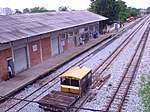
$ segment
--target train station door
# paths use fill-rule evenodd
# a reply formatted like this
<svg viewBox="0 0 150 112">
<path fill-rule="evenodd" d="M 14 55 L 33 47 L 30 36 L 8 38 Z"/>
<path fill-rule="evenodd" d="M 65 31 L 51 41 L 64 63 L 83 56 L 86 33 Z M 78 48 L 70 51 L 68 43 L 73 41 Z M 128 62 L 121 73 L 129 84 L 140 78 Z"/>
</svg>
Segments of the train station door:
<svg viewBox="0 0 150 112">
<path fill-rule="evenodd" d="M 14 50 L 14 60 L 15 72 L 18 73 L 27 69 L 27 56 L 26 47 L 22 47 L 24 48 L 21 48 Z"/>
<path fill-rule="evenodd" d="M 7 66 L 8 64 L 11 68 L 14 76 L 15 70 L 14 72 L 14 67 L 13 58 L 11 57 L 12 58 L 8 58 L 7 61 Z"/>
<path fill-rule="evenodd" d="M 59 38 L 57 36 L 56 38 L 52 38 L 51 44 L 51 48 L 52 56 L 54 56 L 58 54 L 59 54 Z"/>
</svg>

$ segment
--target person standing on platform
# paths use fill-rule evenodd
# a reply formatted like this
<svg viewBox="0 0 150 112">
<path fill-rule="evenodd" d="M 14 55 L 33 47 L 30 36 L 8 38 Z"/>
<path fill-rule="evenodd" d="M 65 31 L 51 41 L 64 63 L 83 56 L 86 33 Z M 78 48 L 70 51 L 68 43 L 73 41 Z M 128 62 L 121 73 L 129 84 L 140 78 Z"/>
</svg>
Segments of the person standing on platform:
<svg viewBox="0 0 150 112">
<path fill-rule="evenodd" d="M 116 23 L 113 25 L 115 26 L 115 30 L 118 31 L 118 24 Z"/>
<path fill-rule="evenodd" d="M 9 78 L 12 78 L 13 73 L 12 69 L 10 65 L 8 65 L 8 68 Z"/>
</svg>

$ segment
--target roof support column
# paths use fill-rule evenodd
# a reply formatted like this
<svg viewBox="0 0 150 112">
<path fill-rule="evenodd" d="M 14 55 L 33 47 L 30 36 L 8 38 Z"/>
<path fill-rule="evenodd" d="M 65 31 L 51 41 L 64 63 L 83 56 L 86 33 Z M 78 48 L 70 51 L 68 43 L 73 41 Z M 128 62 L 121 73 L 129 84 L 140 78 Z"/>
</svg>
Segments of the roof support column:
<svg viewBox="0 0 150 112">
<path fill-rule="evenodd" d="M 42 39 L 40 35 L 40 58 L 42 63 L 43 61 L 43 57 L 42 48 L 41 39 Z"/>
<path fill-rule="evenodd" d="M 14 75 L 16 75 L 15 69 L 15 65 L 14 56 L 14 51 L 13 46 L 11 41 L 10 40 L 10 44 L 12 55 L 12 59 L 13 63 Z"/>
<path fill-rule="evenodd" d="M 29 41 L 27 37 L 27 55 L 28 59 L 27 57 L 28 62 L 27 60 L 28 64 L 28 68 L 32 67 L 31 66 L 30 59 L 29 46 Z"/>
</svg>

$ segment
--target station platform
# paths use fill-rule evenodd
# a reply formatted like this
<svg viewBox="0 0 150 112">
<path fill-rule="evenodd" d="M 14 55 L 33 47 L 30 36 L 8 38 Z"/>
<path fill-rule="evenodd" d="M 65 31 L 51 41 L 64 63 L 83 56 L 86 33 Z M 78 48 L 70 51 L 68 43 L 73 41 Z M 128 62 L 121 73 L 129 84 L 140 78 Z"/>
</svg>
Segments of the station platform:
<svg viewBox="0 0 150 112">
<path fill-rule="evenodd" d="M 12 95 L 18 91 L 22 89 L 26 86 L 34 82 L 38 79 L 45 76 L 45 75 L 58 68 L 64 64 L 68 62 L 74 58 L 85 52 L 91 48 L 95 46 L 105 40 L 111 37 L 113 36 L 111 35 L 117 35 L 123 31 L 127 29 L 135 23 L 136 22 L 130 22 L 132 23 L 128 23 L 124 26 L 117 31 L 119 32 L 113 31 L 111 31 L 111 32 L 104 35 L 100 35 L 100 37 L 95 39 L 90 40 L 89 42 L 81 46 L 76 47 L 66 51 L 65 52 L 53 57 L 52 57 L 45 61 L 37 65 L 26 70 L 25 71 L 18 74 L 9 80 L 0 82 L 0 96 L 4 96 L 8 97 Z M 3 100 L 3 98 L 0 98 L 0 100 Z"/>
</svg>

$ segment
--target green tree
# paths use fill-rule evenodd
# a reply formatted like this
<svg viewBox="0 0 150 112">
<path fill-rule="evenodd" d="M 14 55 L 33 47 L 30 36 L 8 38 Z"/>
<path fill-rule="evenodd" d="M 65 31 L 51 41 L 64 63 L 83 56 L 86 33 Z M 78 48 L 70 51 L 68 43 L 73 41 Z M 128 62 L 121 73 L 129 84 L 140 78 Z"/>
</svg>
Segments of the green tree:
<svg viewBox="0 0 150 112">
<path fill-rule="evenodd" d="M 119 8 L 118 9 L 119 11 L 118 20 L 121 24 L 122 23 L 126 20 L 127 12 L 126 14 L 127 10 L 127 6 L 124 1 L 120 0 L 118 0 Z"/>
<path fill-rule="evenodd" d="M 23 8 L 23 13 L 30 13 L 30 9 L 29 8 L 25 8 L 24 10 Z"/>
<path fill-rule="evenodd" d="M 130 12 L 131 16 L 137 16 L 138 14 L 140 9 L 136 9 L 136 8 L 129 7 Z"/>
<path fill-rule="evenodd" d="M 116 19 L 117 21 L 119 10 L 119 3 L 115 0 L 93 0 L 95 1 L 91 0 L 91 4 L 89 10 L 96 13 L 104 16 L 110 19 L 108 20 L 114 22 Z"/>
<path fill-rule="evenodd" d="M 48 12 L 48 10 L 44 7 L 35 7 L 30 9 L 31 13 L 37 13 L 44 12 Z"/>
<path fill-rule="evenodd" d="M 138 13 L 137 14 L 138 10 L 139 9 L 133 8 L 128 8 L 124 1 L 120 0 L 91 0 L 91 2 L 89 10 L 93 12 L 104 16 L 110 19 L 105 22 L 108 24 L 112 22 L 119 21 L 121 23 L 123 23 L 128 17 L 132 16 L 136 16 Z"/>
<path fill-rule="evenodd" d="M 17 14 L 21 14 L 22 13 L 19 9 L 15 9 L 15 13 Z"/>
<path fill-rule="evenodd" d="M 68 8 L 70 7 L 66 6 L 62 6 L 57 9 L 60 11 L 68 11 L 69 9 Z"/>
</svg>

